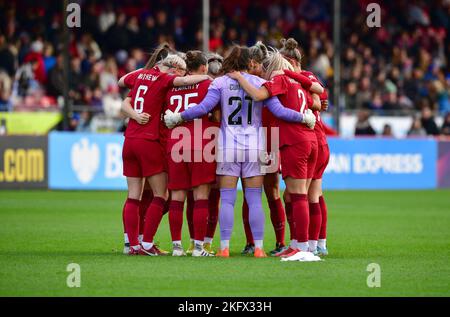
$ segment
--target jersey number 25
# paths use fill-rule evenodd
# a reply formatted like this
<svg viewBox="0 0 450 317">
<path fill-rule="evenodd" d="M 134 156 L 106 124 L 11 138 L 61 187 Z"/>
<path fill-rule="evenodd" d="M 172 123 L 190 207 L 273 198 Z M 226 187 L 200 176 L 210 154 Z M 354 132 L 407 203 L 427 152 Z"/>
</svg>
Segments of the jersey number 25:
<svg viewBox="0 0 450 317">
<path fill-rule="evenodd" d="M 184 107 L 183 112 L 191 107 L 198 105 L 196 104 L 198 103 L 189 103 L 189 99 L 191 98 L 198 97 L 198 93 L 187 93 L 189 94 L 181 95 L 174 95 L 170 97 L 170 106 L 174 106 L 176 101 L 176 108 L 174 112 L 175 113 L 179 113 L 182 108 L 183 107 Z"/>
</svg>

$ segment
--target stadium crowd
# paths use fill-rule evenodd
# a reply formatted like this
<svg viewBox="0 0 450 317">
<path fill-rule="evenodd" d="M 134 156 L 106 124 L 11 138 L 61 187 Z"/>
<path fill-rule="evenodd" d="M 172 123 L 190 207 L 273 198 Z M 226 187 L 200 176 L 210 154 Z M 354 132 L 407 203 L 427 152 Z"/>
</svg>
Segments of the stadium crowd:
<svg viewBox="0 0 450 317">
<path fill-rule="evenodd" d="M 366 23 L 368 0 L 343 2 L 342 59 L 342 110 L 367 110 L 375 114 L 421 114 L 411 128 L 429 134 L 449 133 L 449 118 L 447 114 L 443 127 L 429 128 L 425 120 L 438 114 L 445 116 L 450 110 L 450 73 L 449 60 L 450 0 L 423 0 L 382 2 L 381 28 L 369 28 Z M 105 117 L 116 118 L 120 115 L 120 105 L 124 92 L 117 85 L 117 79 L 126 73 L 142 66 L 151 50 L 159 43 L 166 41 L 180 51 L 201 48 L 202 32 L 202 9 L 200 0 L 170 1 L 121 1 L 79 1 L 82 5 L 81 28 L 71 28 L 69 94 L 72 105 L 87 105 L 89 110 L 74 114 L 70 124 L 72 130 L 88 130 L 94 113 L 104 113 Z M 59 109 L 63 95 L 62 10 L 49 0 L 37 3 L 27 0 L 12 1 L 0 0 L 0 111 L 13 111 L 43 109 Z M 280 38 L 293 36 L 302 46 L 306 68 L 317 74 L 330 90 L 332 99 L 333 54 L 332 31 L 332 1 L 286 0 L 267 1 L 231 0 L 217 0 L 211 6 L 210 50 L 225 55 L 232 43 L 252 46 L 258 39 L 271 46 L 278 47 Z"/>
</svg>

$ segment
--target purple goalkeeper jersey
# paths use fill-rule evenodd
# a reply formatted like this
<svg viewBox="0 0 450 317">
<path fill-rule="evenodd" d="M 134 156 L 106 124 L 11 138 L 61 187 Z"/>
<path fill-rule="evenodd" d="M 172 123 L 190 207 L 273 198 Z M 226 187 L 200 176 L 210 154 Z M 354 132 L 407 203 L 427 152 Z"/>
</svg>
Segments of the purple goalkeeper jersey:
<svg viewBox="0 0 450 317">
<path fill-rule="evenodd" d="M 200 104 L 189 109 L 180 114 L 184 120 L 191 120 L 200 117 L 209 112 L 220 102 L 221 108 L 221 122 L 220 133 L 218 141 L 218 149 L 253 150 L 265 151 L 265 134 L 262 128 L 262 108 L 264 103 L 277 118 L 289 121 L 299 122 L 303 119 L 300 113 L 284 107 L 279 101 L 277 97 L 273 97 L 264 101 L 254 101 L 241 87 L 237 81 L 227 76 L 222 76 L 217 78 L 211 83 L 206 96 Z M 243 76 L 254 86 L 258 88 L 261 87 L 265 80 L 243 72 Z"/>
</svg>

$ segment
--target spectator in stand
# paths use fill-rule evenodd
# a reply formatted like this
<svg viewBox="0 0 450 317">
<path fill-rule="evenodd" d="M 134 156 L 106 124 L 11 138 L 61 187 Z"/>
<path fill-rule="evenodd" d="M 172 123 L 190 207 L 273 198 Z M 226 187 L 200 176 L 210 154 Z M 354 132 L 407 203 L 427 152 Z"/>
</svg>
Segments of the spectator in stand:
<svg viewBox="0 0 450 317">
<path fill-rule="evenodd" d="M 11 45 L 8 45 L 5 35 L 4 36 L 1 32 L 0 35 L 0 70 L 4 70 L 10 77 L 14 77 L 16 59 L 12 48 L 11 50 Z"/>
<path fill-rule="evenodd" d="M 63 56 L 62 54 L 58 54 L 56 58 L 56 64 L 49 70 L 48 74 L 47 89 L 47 93 L 52 96 L 56 97 L 64 95 L 63 94 L 64 71 L 63 68 Z"/>
<path fill-rule="evenodd" d="M 360 110 L 358 113 L 357 118 L 357 122 L 355 128 L 355 136 L 375 136 L 376 134 L 375 130 L 372 127 L 369 121 L 370 113 L 366 110 Z"/>
<path fill-rule="evenodd" d="M 450 112 L 449 112 L 445 115 L 443 124 L 441 128 L 441 134 L 446 136 L 450 136 Z"/>
<path fill-rule="evenodd" d="M 424 103 L 434 112 L 442 115 L 450 111 L 450 30 L 450 0 L 393 1 L 380 3 L 383 12 L 396 12 L 383 19 L 381 28 L 366 28 L 365 23 L 367 1 L 347 1 L 342 11 L 342 88 L 345 109 L 354 112 L 367 108 L 380 115 L 410 114 L 422 110 Z M 142 61 L 147 59 L 141 52 L 149 53 L 161 40 L 170 41 L 177 50 L 199 49 L 202 45 L 201 11 L 194 0 L 172 0 L 169 7 L 165 1 L 152 1 L 150 6 L 146 1 L 100 1 L 82 1 L 82 28 L 71 29 L 70 59 L 71 63 L 70 98 L 73 104 L 99 105 L 107 94 L 109 83 L 126 73 L 142 66 Z M 279 38 L 289 35 L 295 38 L 303 48 L 304 68 L 315 72 L 332 93 L 333 75 L 332 11 L 331 0 L 318 1 L 308 0 L 258 0 L 217 0 L 211 8 L 210 50 L 225 55 L 232 43 L 252 45 L 258 40 L 277 47 Z M 7 81 L 2 77 L 2 105 L 10 98 L 9 104 L 19 108 L 26 102 L 36 102 L 36 106 L 56 102 L 53 98 L 62 95 L 62 70 L 59 53 L 62 49 L 61 34 L 63 22 L 59 11 L 54 9 L 52 0 L 41 0 L 24 11 L 20 1 L 3 1 L 0 19 L 0 65 L 13 83 L 17 70 L 23 76 L 33 63 L 33 75 L 23 82 L 36 83 L 31 90 L 21 89 L 22 97 L 8 97 Z M 103 69 L 109 69 L 106 75 L 102 75 Z"/>
<path fill-rule="evenodd" d="M 427 134 L 428 135 L 432 135 L 434 136 L 439 135 L 439 130 L 435 121 L 432 110 L 427 106 L 426 106 L 422 109 L 421 114 L 421 122 Z"/>
<path fill-rule="evenodd" d="M 12 83 L 11 79 L 7 73 L 3 70 L 0 70 L 0 111 L 6 111 L 10 110 L 10 102 L 9 102 L 11 94 L 12 88 Z"/>
<path fill-rule="evenodd" d="M 385 124 L 383 128 L 382 135 L 384 137 L 394 137 L 392 131 L 392 126 L 389 124 Z"/>
<path fill-rule="evenodd" d="M 424 137 L 428 134 L 422 126 L 422 123 L 420 117 L 414 116 L 412 119 L 412 124 L 410 129 L 408 132 L 408 136 L 413 137 Z"/>
<path fill-rule="evenodd" d="M 29 53 L 25 56 L 24 61 L 26 63 L 30 62 L 34 64 L 33 68 L 34 78 L 40 85 L 45 85 L 46 81 L 46 73 L 43 52 L 44 44 L 42 40 L 38 39 L 31 44 L 31 49 Z"/>
</svg>

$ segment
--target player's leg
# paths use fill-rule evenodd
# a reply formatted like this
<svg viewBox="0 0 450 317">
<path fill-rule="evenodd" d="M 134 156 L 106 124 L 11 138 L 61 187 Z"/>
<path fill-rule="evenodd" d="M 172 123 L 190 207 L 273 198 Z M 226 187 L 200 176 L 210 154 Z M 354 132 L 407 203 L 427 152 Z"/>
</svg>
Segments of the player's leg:
<svg viewBox="0 0 450 317">
<path fill-rule="evenodd" d="M 327 231 L 327 206 L 325 202 L 322 190 L 322 183 L 321 188 L 319 199 L 319 203 L 321 212 L 321 223 L 319 235 L 318 244 L 317 250 L 319 255 L 328 255 L 328 250 L 326 245 Z M 320 148 L 319 152 L 323 160 L 323 164 L 319 170 L 316 169 L 317 173 L 316 177 L 322 179 L 322 176 L 328 164 L 330 155 L 329 148 L 328 144 L 323 144 Z"/>
<path fill-rule="evenodd" d="M 309 251 L 315 253 L 317 246 L 317 241 L 320 228 L 321 220 L 321 215 L 320 206 L 318 203 L 318 194 L 321 190 L 321 182 L 313 181 L 313 178 L 316 178 L 317 169 L 322 163 L 319 161 L 318 144 L 317 142 L 311 142 L 311 151 L 310 155 L 308 159 L 307 168 L 307 184 L 309 215 L 309 222 L 308 237 Z M 315 188 L 311 188 L 312 185 Z M 311 197 L 309 194 L 311 191 Z"/>
<path fill-rule="evenodd" d="M 308 165 L 312 150 L 311 142 L 305 141 L 291 146 L 287 146 L 281 149 L 281 156 L 282 172 L 292 205 L 292 220 L 295 228 L 294 237 L 297 241 L 297 250 L 308 251 L 309 208 L 307 194 L 307 188 L 309 180 L 308 169 Z"/>
<path fill-rule="evenodd" d="M 194 213 L 193 217 L 194 227 L 194 239 L 195 247 L 192 256 L 212 256 L 214 255 L 203 249 L 203 242 L 205 238 L 208 224 L 208 210 L 209 204 L 208 200 L 210 189 L 210 184 L 201 184 L 193 188 L 194 202 Z"/>
<path fill-rule="evenodd" d="M 183 249 L 181 240 L 182 236 L 183 212 L 184 206 L 184 202 L 186 198 L 186 190 L 171 190 L 171 199 L 169 207 L 169 224 L 173 247 L 172 256 L 181 256 L 186 255 Z"/>
<path fill-rule="evenodd" d="M 292 204 L 289 193 L 287 188 L 286 188 L 283 194 L 283 199 L 285 203 L 285 206 L 286 218 L 289 225 L 290 239 L 289 249 L 284 251 L 289 253 L 293 251 L 293 249 L 297 249 L 297 241 L 295 231 L 295 223 L 293 220 L 293 213 Z M 275 255 L 280 256 L 281 251 Z"/>
<path fill-rule="evenodd" d="M 123 210 L 123 215 L 125 230 L 129 241 L 130 247 L 130 251 L 139 249 L 139 241 L 138 237 L 139 233 L 139 213 L 140 199 L 143 185 L 142 178 L 136 177 L 127 177 L 128 192 L 128 196 Z"/>
<path fill-rule="evenodd" d="M 309 234 L 309 248 L 311 252 L 316 253 L 317 249 L 317 246 L 319 235 L 321 228 L 322 218 L 320 206 L 319 202 L 319 198 L 322 194 L 322 179 L 316 179 L 312 181 L 310 186 L 308 190 L 308 194 L 310 217 Z"/>
<path fill-rule="evenodd" d="M 242 186 L 244 193 L 244 197 L 242 207 L 242 217 L 245 235 L 246 237 L 246 244 L 244 248 L 241 252 L 241 254 L 253 254 L 254 252 L 254 246 L 255 248 L 253 236 L 251 230 L 249 219 L 249 207 L 247 201 L 245 197 L 245 190 L 244 186 Z"/>
<path fill-rule="evenodd" d="M 219 221 L 221 241 L 220 244 L 220 250 L 217 255 L 224 257 L 229 257 L 229 244 L 234 223 L 234 207 L 236 199 L 237 194 L 236 185 L 237 187 L 238 176 L 230 176 L 224 175 L 219 177 L 220 189 L 220 194 L 221 198 L 219 214 Z M 218 164 L 218 171 L 221 168 Z"/>
<path fill-rule="evenodd" d="M 143 182 L 142 172 L 139 160 L 136 154 L 136 143 L 134 139 L 125 138 L 124 145 L 122 150 L 123 170 L 123 175 L 127 177 L 128 193 L 123 209 L 122 217 L 124 225 L 125 246 L 124 251 L 127 251 L 127 241 L 131 247 L 128 248 L 128 254 L 137 254 L 139 247 L 139 241 L 138 237 L 139 233 L 139 210 L 140 200 L 142 192 Z"/>
<path fill-rule="evenodd" d="M 145 214 L 153 198 L 153 193 L 147 181 L 145 179 L 139 210 L 139 241 L 142 242 L 143 236 L 144 224 L 145 218 Z"/>
<path fill-rule="evenodd" d="M 211 253 L 212 251 L 212 244 L 216 228 L 218 221 L 219 208 L 220 196 L 220 190 L 218 184 L 214 184 L 211 189 L 208 200 L 209 203 L 208 208 L 209 213 L 208 216 L 208 221 L 206 235 L 204 241 L 204 249 Z"/>
<path fill-rule="evenodd" d="M 320 206 L 322 219 L 318 242 L 318 254 L 321 255 L 328 255 L 328 251 L 326 243 L 327 235 L 327 206 L 324 199 L 324 198 L 322 194 L 319 198 L 319 202 Z"/>
<path fill-rule="evenodd" d="M 297 179 L 290 177 L 286 177 L 285 180 L 291 201 L 292 207 L 292 212 L 293 220 L 295 228 L 295 237 L 297 241 L 297 249 L 304 251 L 308 251 L 308 240 L 309 218 L 309 209 L 307 195 L 307 179 Z"/>
<path fill-rule="evenodd" d="M 276 248 L 270 252 L 271 256 L 279 252 L 283 251 L 285 244 L 284 240 L 285 232 L 285 220 L 286 222 L 285 211 L 283 205 L 280 198 L 279 185 L 279 176 L 278 172 L 276 173 L 272 173 L 264 175 L 264 189 L 267 199 L 270 211 L 270 215 L 276 238 Z"/>
<path fill-rule="evenodd" d="M 258 175 L 244 178 L 243 181 L 245 190 L 244 194 L 248 204 L 249 210 L 249 221 L 253 238 L 254 238 L 255 248 L 255 257 L 265 257 L 265 253 L 263 248 L 264 230 L 264 225 L 265 219 L 264 212 L 262 206 L 262 187 L 264 176 Z M 242 173 L 245 175 L 245 172 Z"/>
<path fill-rule="evenodd" d="M 190 245 L 187 251 L 188 254 L 192 253 L 194 249 L 194 223 L 193 219 L 194 207 L 194 198 L 193 191 L 189 190 L 187 194 L 187 199 L 186 216 L 188 225 L 190 241 Z"/>
<path fill-rule="evenodd" d="M 173 159 L 173 155 L 168 155 L 168 165 L 168 187 L 171 192 L 171 201 L 169 207 L 169 222 L 173 247 L 172 256 L 182 256 L 186 255 L 182 246 L 182 233 L 183 217 L 184 203 L 186 199 L 187 193 L 191 187 L 190 178 L 190 170 L 187 162 L 178 162 Z"/>
<path fill-rule="evenodd" d="M 147 179 L 153 191 L 154 197 L 146 213 L 143 243 L 142 241 L 143 253 L 150 255 L 158 255 L 158 250 L 156 250 L 156 254 L 154 254 L 154 236 L 158 228 L 163 215 L 163 211 L 165 206 L 166 200 L 168 199 L 167 180 L 167 172 L 162 172 L 155 175 L 146 178 Z"/>
</svg>

